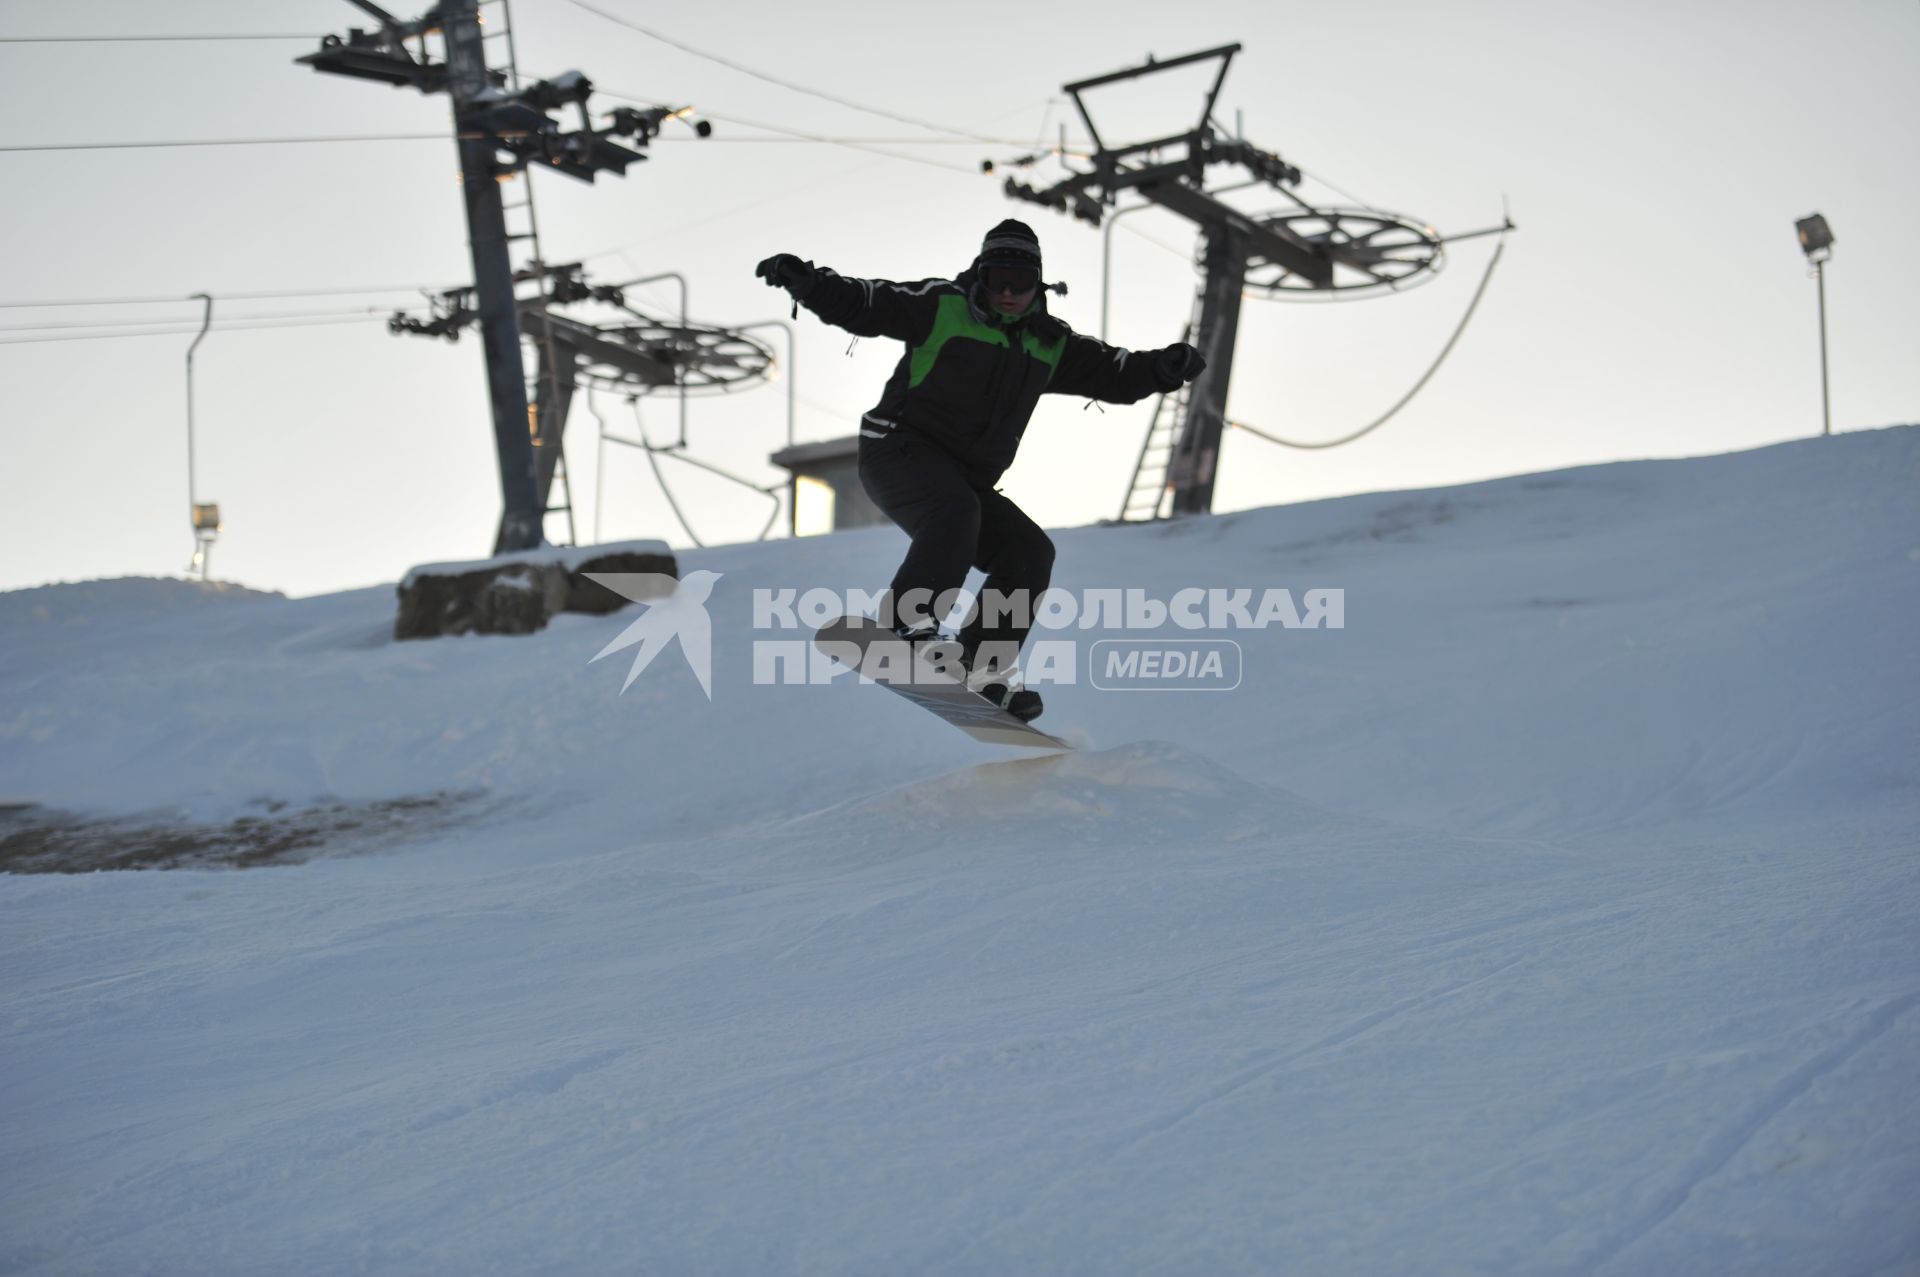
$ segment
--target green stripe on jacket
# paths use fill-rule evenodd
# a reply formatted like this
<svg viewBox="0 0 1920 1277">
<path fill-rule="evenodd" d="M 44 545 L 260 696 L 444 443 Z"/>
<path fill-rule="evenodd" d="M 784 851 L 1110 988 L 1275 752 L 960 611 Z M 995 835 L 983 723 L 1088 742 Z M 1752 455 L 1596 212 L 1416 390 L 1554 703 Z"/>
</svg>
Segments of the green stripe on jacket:
<svg viewBox="0 0 1920 1277">
<path fill-rule="evenodd" d="M 990 345 L 1011 346 L 1007 328 L 975 319 L 964 295 L 946 294 L 940 297 L 934 325 L 925 342 L 911 349 L 909 389 L 918 387 L 931 372 L 943 345 L 956 337 L 979 341 Z M 1021 345 L 1026 353 L 1048 365 L 1050 375 L 1057 367 L 1065 345 L 1065 336 L 1051 342 L 1043 341 L 1027 328 L 1020 328 Z"/>
</svg>

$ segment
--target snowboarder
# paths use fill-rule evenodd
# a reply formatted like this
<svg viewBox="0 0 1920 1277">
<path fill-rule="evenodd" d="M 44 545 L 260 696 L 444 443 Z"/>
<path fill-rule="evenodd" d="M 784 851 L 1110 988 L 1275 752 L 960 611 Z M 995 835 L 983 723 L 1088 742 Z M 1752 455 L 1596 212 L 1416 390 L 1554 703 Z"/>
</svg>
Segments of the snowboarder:
<svg viewBox="0 0 1920 1277">
<path fill-rule="evenodd" d="M 912 541 L 893 579 L 880 617 L 911 643 L 938 639 L 939 599 L 951 601 L 972 566 L 987 574 L 981 596 L 957 636 L 959 661 L 970 687 L 1018 718 L 1031 721 L 1043 708 L 1038 693 L 1022 685 L 1016 658 L 1050 578 L 1055 548 L 1044 530 L 994 487 L 1013 459 L 1041 393 L 1069 394 L 1120 404 L 1175 390 L 1204 371 L 1204 359 L 1184 341 L 1156 351 L 1131 352 L 1079 334 L 1047 311 L 1044 286 L 1039 241 L 1027 224 L 1009 218 L 990 230 L 971 265 L 953 279 L 932 278 L 910 283 L 846 277 L 789 253 L 760 262 L 755 273 L 825 321 L 859 336 L 898 339 L 907 347 L 875 406 L 861 418 L 858 464 L 864 491 Z"/>
</svg>

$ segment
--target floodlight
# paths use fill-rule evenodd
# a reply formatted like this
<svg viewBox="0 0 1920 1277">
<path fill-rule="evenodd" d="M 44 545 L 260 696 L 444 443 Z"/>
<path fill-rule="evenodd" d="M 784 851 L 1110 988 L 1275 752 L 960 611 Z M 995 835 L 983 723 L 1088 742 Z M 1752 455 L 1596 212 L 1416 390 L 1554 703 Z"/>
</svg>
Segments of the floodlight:
<svg viewBox="0 0 1920 1277">
<path fill-rule="evenodd" d="M 1826 219 L 1817 213 L 1795 222 L 1796 228 L 1803 251 L 1810 259 L 1814 259 L 1815 254 L 1829 252 L 1835 241 Z"/>
</svg>

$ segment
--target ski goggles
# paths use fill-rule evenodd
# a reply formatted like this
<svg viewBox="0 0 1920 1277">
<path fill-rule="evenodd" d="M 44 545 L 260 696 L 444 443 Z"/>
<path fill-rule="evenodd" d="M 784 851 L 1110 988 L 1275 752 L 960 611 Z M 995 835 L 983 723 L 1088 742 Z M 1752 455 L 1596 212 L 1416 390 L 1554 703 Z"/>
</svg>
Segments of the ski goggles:
<svg viewBox="0 0 1920 1277">
<path fill-rule="evenodd" d="M 1039 273 L 1031 268 L 1000 266 L 987 266 L 982 273 L 982 288 L 988 295 L 1005 294 L 1019 295 L 1033 291 L 1039 284 Z"/>
</svg>

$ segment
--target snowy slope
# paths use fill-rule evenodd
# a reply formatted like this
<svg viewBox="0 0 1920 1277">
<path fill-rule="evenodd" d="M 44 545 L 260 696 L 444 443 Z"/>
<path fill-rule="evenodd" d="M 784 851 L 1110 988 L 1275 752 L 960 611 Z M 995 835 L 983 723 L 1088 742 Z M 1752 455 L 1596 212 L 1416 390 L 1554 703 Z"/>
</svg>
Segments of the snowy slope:
<svg viewBox="0 0 1920 1277">
<path fill-rule="evenodd" d="M 748 686 L 754 587 L 870 587 L 890 572 L 902 542 L 886 530 L 684 554 L 681 566 L 716 571 L 712 703 L 676 656 L 619 693 L 623 661 L 588 662 L 634 615 L 564 618 L 538 637 L 391 644 L 389 590 L 293 601 L 134 581 L 0 594 L 0 799 L 101 816 L 214 823 L 269 809 L 447 795 L 449 822 L 375 840 L 350 832 L 296 868 L 0 877 L 2 1272 L 931 1273 L 1897 1273 L 1920 1269 L 1920 934 L 1920 644 L 1920 430 L 1905 427 L 1695 461 L 1628 464 L 1142 527 L 1062 531 L 1060 586 L 1344 588 L 1346 628 L 1243 633 L 1247 672 L 1234 694 L 1138 695 L 1055 687 L 1044 724 L 1081 740 L 1074 755 L 1025 758 L 976 745 L 875 688 Z"/>
</svg>

